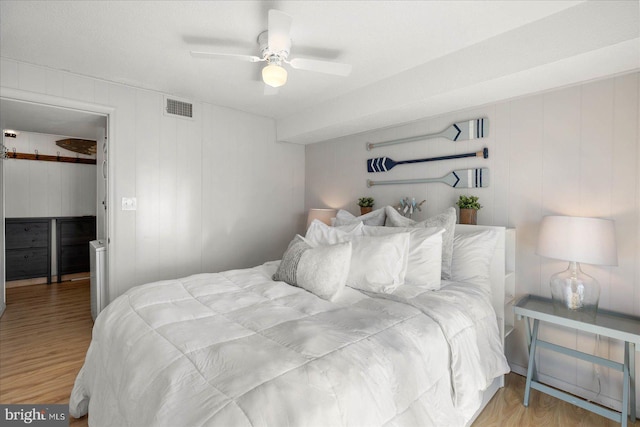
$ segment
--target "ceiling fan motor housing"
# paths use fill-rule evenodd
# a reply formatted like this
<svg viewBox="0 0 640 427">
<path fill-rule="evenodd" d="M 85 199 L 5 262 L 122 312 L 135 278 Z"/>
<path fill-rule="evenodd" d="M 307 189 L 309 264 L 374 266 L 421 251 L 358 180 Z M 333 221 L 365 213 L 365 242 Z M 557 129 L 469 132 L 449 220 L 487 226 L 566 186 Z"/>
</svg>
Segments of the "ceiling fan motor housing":
<svg viewBox="0 0 640 427">
<path fill-rule="evenodd" d="M 262 58 L 263 58 L 269 62 L 278 65 L 283 61 L 286 61 L 290 52 L 291 40 L 287 38 L 286 48 L 277 52 L 273 51 L 269 48 L 268 39 L 268 31 L 266 30 L 259 34 L 258 39 L 257 39 Z"/>
</svg>

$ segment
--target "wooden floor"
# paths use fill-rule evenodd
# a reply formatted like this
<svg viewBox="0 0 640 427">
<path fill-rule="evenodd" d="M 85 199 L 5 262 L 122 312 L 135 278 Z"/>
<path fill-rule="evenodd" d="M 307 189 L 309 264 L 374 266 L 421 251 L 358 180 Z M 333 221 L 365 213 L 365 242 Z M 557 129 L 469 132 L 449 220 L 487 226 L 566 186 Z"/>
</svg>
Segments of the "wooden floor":
<svg viewBox="0 0 640 427">
<path fill-rule="evenodd" d="M 91 339 L 92 322 L 90 308 L 89 280 L 47 285 L 36 285 L 6 289 L 7 308 L 0 319 L 0 403 L 7 404 L 19 403 L 32 404 L 67 404 L 77 374 L 81 367 Z M 70 426 L 87 426 L 86 416 L 78 420 L 71 418 Z"/>
<path fill-rule="evenodd" d="M 525 384 L 525 377 L 511 373 L 507 375 L 505 387 L 499 390 L 474 423 L 472 427 L 515 427 L 519 426 L 570 427 L 607 427 L 620 426 L 620 424 L 540 392 L 536 390 L 531 390 L 529 408 L 523 406 L 523 400 Z M 633 423 L 629 420 L 627 425 L 640 427 L 640 421 Z"/>
<path fill-rule="evenodd" d="M 91 337 L 92 322 L 90 313 L 89 284 L 87 280 L 49 285 L 38 285 L 7 289 L 7 308 L 0 321 L 0 403 L 29 403 L 33 404 L 68 403 L 75 378 L 83 362 Z M 505 388 L 499 391 L 473 425 L 473 427 L 548 427 L 583 426 L 611 427 L 620 425 L 597 415 L 533 390 L 529 408 L 522 406 L 525 378 L 515 374 L 508 374 Z M 88 426 L 87 416 L 77 420 L 71 418 L 71 427 Z M 640 427 L 640 421 L 628 425 Z"/>
</svg>

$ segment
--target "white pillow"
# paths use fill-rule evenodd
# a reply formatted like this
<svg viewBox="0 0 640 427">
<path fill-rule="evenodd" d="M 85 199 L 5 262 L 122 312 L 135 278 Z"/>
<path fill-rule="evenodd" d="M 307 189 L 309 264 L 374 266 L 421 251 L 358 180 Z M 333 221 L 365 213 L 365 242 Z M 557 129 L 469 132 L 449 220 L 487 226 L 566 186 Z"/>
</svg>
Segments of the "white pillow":
<svg viewBox="0 0 640 427">
<path fill-rule="evenodd" d="M 339 243 L 335 245 L 312 247 L 301 235 L 296 235 L 285 252 L 276 272 L 273 276 L 273 280 L 282 281 L 294 286 L 300 287 L 326 300 L 333 300 L 345 286 L 349 271 L 352 251 L 352 246 L 350 242 Z"/>
<path fill-rule="evenodd" d="M 445 229 L 442 239 L 443 239 L 441 275 L 442 279 L 451 279 L 451 265 L 453 246 L 453 241 L 456 219 L 456 211 L 453 207 L 446 209 L 443 213 L 419 222 L 406 218 L 396 211 L 396 209 L 390 206 L 385 207 L 386 215 L 385 226 L 402 227 L 441 227 Z"/>
<path fill-rule="evenodd" d="M 363 225 L 362 222 L 357 222 L 343 226 L 331 227 L 316 219 L 312 221 L 306 233 L 305 238 L 312 246 L 325 245 L 331 245 L 351 240 L 354 237 L 363 235 L 362 230 Z"/>
<path fill-rule="evenodd" d="M 491 292 L 490 274 L 491 262 L 497 242 L 499 234 L 493 230 L 484 230 L 479 232 L 455 234 L 453 245 L 453 254 L 452 263 L 451 280 L 458 282 L 466 282 L 476 284 Z"/>
<path fill-rule="evenodd" d="M 365 236 L 376 236 L 387 235 L 402 232 L 406 232 L 410 233 L 407 271 L 405 279 L 405 285 L 420 285 L 428 289 L 435 290 L 440 289 L 441 279 L 442 243 L 442 235 L 445 230 L 439 227 L 414 228 L 394 227 L 384 227 L 368 226 L 364 225 L 363 230 Z"/>
<path fill-rule="evenodd" d="M 381 208 L 360 216 L 356 217 L 348 211 L 340 209 L 336 214 L 336 218 L 334 224 L 336 226 L 341 226 L 354 223 L 355 222 L 361 222 L 366 225 L 377 226 L 381 226 L 385 224 L 386 215 L 385 213 L 385 209 Z"/>
<path fill-rule="evenodd" d="M 404 283 L 407 269 L 410 233 L 398 233 L 385 236 L 371 236 L 355 237 L 352 241 L 352 253 L 351 264 L 347 280 L 347 286 L 362 290 L 381 293 L 390 293 Z"/>
</svg>

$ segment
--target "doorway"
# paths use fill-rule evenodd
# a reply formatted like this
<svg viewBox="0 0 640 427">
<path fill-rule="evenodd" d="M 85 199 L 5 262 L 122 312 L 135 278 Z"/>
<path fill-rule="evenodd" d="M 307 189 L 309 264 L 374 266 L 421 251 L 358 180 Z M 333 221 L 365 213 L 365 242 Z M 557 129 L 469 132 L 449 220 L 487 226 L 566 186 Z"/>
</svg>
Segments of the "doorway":
<svg viewBox="0 0 640 427">
<path fill-rule="evenodd" d="M 98 143 L 96 167 L 96 194 L 97 198 L 96 215 L 96 237 L 106 242 L 106 263 L 108 267 L 109 247 L 109 231 L 110 217 L 108 209 L 110 198 L 109 190 L 110 172 L 110 137 L 114 124 L 112 118 L 114 109 L 108 107 L 11 89 L 0 88 L 0 107 L 2 111 L 1 124 L 3 129 L 22 128 L 24 131 L 62 135 L 73 135 L 68 129 L 82 130 L 85 136 L 88 131 Z M 4 161 L 0 161 L 0 175 L 2 179 L 0 186 L 0 198 L 2 205 L 0 212 L 0 224 L 3 224 L 0 239 L 0 255 L 2 259 L 0 266 L 0 316 L 6 307 L 6 284 L 5 280 L 6 270 L 5 254 L 6 250 L 5 221 L 5 211 L 6 183 Z M 104 286 L 108 291 L 109 273 L 108 268 L 104 275 Z M 5 143 L 4 151 L 8 148 Z"/>
</svg>

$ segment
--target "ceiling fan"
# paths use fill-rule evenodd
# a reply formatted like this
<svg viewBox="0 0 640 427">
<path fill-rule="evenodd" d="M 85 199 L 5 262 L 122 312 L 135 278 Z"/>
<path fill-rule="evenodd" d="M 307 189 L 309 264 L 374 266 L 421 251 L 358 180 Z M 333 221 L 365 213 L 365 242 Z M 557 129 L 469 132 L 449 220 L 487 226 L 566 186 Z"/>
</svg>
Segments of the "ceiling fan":
<svg viewBox="0 0 640 427">
<path fill-rule="evenodd" d="M 237 60 L 249 62 L 266 62 L 267 64 L 262 70 L 262 78 L 265 84 L 271 87 L 276 88 L 284 85 L 287 80 L 287 70 L 282 66 L 287 63 L 292 69 L 306 70 L 340 76 L 348 76 L 353 68 L 348 64 L 313 59 L 299 58 L 288 59 L 291 47 L 290 31 L 292 20 L 292 16 L 277 10 L 271 9 L 268 13 L 268 30 L 261 32 L 257 39 L 260 51 L 260 56 L 194 51 L 190 51 L 193 57 Z"/>
</svg>

